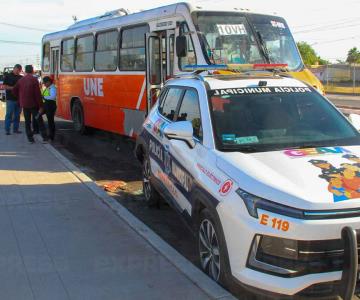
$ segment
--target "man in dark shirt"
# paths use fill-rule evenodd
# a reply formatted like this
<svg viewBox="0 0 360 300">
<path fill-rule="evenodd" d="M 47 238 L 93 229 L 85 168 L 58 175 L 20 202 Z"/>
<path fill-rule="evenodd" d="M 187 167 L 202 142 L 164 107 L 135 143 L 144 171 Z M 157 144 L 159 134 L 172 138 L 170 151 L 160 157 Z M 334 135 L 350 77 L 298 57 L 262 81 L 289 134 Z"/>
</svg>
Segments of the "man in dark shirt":
<svg viewBox="0 0 360 300">
<path fill-rule="evenodd" d="M 43 103 L 39 83 L 37 79 L 33 75 L 33 65 L 26 65 L 25 68 L 26 75 L 20 80 L 17 83 L 13 90 L 14 95 L 18 97 L 20 105 L 23 109 L 25 121 L 26 134 L 30 143 L 34 143 L 33 133 L 31 127 L 32 116 L 38 116 L 39 110 L 43 108 Z M 47 136 L 45 127 L 41 116 L 38 120 L 39 129 L 44 141 L 47 141 Z"/>
<path fill-rule="evenodd" d="M 6 108 L 5 125 L 5 129 L 6 135 L 10 135 L 11 123 L 13 123 L 13 133 L 20 133 L 19 128 L 21 109 L 17 98 L 12 92 L 13 87 L 17 84 L 16 83 L 23 77 L 19 74 L 22 70 L 22 66 L 17 63 L 14 67 L 12 72 L 6 75 L 3 82 L 6 92 Z"/>
</svg>

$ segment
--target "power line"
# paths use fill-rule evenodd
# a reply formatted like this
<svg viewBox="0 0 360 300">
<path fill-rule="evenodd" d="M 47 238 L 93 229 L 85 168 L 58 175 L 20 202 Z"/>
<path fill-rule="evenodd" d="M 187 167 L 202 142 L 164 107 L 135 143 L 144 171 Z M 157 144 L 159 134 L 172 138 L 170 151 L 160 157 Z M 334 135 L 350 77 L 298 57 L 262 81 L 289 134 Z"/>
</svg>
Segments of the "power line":
<svg viewBox="0 0 360 300">
<path fill-rule="evenodd" d="M 343 38 L 341 39 L 331 40 L 320 42 L 316 42 L 313 44 L 312 45 L 324 44 L 333 43 L 337 43 L 335 42 L 350 40 L 360 38 L 360 35 L 355 35 L 355 36 Z"/>
<path fill-rule="evenodd" d="M 4 25 L 6 26 L 18 28 L 23 29 L 36 31 L 45 32 L 49 32 L 49 29 L 44 29 L 38 28 L 27 26 L 20 25 L 3 22 L 0 22 L 0 25 Z"/>
<path fill-rule="evenodd" d="M 336 30 L 339 29 L 351 27 L 355 27 L 360 26 L 360 23 L 354 23 L 352 24 L 340 26 L 338 25 L 322 26 L 310 29 L 303 30 L 295 32 L 293 33 L 295 34 L 306 33 L 310 33 L 322 31 Z"/>
<path fill-rule="evenodd" d="M 38 46 L 40 45 L 40 43 L 32 42 L 22 41 L 18 41 L 4 40 L 0 40 L 0 43 L 11 44 L 27 45 L 31 45 Z"/>
<path fill-rule="evenodd" d="M 20 54 L 18 55 L 0 55 L 0 59 L 3 58 L 11 58 L 16 57 L 14 58 L 25 57 L 35 57 L 39 55 L 40 54 Z"/>
<path fill-rule="evenodd" d="M 342 24 L 358 20 L 358 18 L 344 18 L 346 19 L 341 19 L 328 21 L 323 24 L 325 25 L 329 25 Z M 319 23 L 313 23 L 311 24 L 307 24 L 295 26 L 292 26 L 293 29 L 298 29 L 308 27 L 319 26 Z M 342 22 L 340 23 L 333 23 L 335 22 Z"/>
</svg>

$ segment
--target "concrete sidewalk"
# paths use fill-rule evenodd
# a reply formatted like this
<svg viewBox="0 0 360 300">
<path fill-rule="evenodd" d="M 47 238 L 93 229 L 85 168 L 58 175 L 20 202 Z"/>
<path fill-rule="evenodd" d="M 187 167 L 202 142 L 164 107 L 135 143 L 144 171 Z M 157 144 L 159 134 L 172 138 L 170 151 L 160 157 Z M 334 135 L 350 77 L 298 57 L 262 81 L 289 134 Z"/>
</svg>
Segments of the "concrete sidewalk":
<svg viewBox="0 0 360 300">
<path fill-rule="evenodd" d="M 183 273 L 170 261 L 100 200 L 99 196 L 70 171 L 51 147 L 38 142 L 32 145 L 28 144 L 25 134 L 5 136 L 2 114 L 0 109 L 0 290 L 0 299 L 12 300 L 48 299 L 102 299 L 231 299 L 231 296 L 215 284 L 209 289 L 215 291 L 213 295 L 196 284 L 197 280 Z M 196 270 L 191 270 L 192 273 L 197 274 Z M 207 284 L 213 285 L 210 280 Z"/>
</svg>

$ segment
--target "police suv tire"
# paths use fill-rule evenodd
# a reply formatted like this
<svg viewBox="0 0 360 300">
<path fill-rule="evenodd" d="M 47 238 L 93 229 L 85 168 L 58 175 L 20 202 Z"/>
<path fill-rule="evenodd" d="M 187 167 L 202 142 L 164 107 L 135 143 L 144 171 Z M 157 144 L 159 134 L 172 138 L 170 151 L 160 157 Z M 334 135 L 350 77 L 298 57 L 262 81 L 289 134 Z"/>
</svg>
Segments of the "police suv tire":
<svg viewBox="0 0 360 300">
<path fill-rule="evenodd" d="M 72 107 L 71 113 L 73 122 L 74 130 L 79 133 L 82 134 L 86 134 L 88 129 L 85 125 L 84 117 L 84 113 L 83 108 L 80 102 L 81 101 L 75 101 Z"/>
<path fill-rule="evenodd" d="M 212 279 L 226 288 L 232 291 L 233 285 L 231 278 L 231 272 L 228 257 L 225 239 L 220 225 L 209 209 L 205 208 L 200 212 L 199 221 L 197 229 L 198 247 L 198 251 L 200 266 L 203 271 Z M 205 251 L 209 251 L 210 256 L 210 260 L 206 266 L 204 263 Z M 216 267 L 216 265 L 219 265 L 219 272 L 218 276 L 213 274 L 212 267 Z M 212 236 L 211 240 L 204 238 L 204 235 L 208 235 L 208 232 L 211 232 Z M 208 241 L 208 247 L 212 246 L 212 249 L 207 248 L 204 244 L 207 244 Z M 205 230 L 211 225 L 212 230 Z"/>
<path fill-rule="evenodd" d="M 149 207 L 159 206 L 160 202 L 160 196 L 158 192 L 155 189 L 151 182 L 151 176 L 152 178 L 150 159 L 148 155 L 146 155 L 143 160 L 142 168 L 143 176 L 143 191 L 144 197 L 146 202 Z"/>
</svg>

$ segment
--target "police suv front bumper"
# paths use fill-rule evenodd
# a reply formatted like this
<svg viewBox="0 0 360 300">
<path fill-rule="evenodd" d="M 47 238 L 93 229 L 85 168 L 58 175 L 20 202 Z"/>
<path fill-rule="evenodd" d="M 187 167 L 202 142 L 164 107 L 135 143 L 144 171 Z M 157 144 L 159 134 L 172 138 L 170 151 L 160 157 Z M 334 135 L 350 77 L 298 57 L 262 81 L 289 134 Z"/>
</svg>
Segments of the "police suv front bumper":
<svg viewBox="0 0 360 300">
<path fill-rule="evenodd" d="M 286 278 L 296 277 L 303 275 L 338 271 L 342 271 L 341 280 L 315 284 L 295 294 L 295 296 L 312 297 L 323 297 L 340 296 L 344 299 L 351 299 L 355 292 L 359 292 L 360 288 L 360 284 L 357 284 L 359 279 L 358 268 L 358 260 L 360 241 L 360 230 L 355 230 L 350 227 L 344 227 L 342 231 L 342 238 L 338 240 L 302 242 L 304 248 L 296 250 L 301 254 L 295 259 L 281 258 L 265 253 L 261 250 L 261 241 L 264 237 L 257 235 L 254 239 L 248 259 L 247 266 L 252 269 Z M 274 239 L 278 247 L 282 247 L 279 237 Z"/>
<path fill-rule="evenodd" d="M 276 298 L 286 299 L 300 296 L 324 298 L 339 295 L 344 299 L 350 299 L 360 285 L 358 281 L 358 251 L 360 244 L 360 217 L 354 217 L 342 219 L 303 220 L 286 217 L 269 212 L 270 217 L 288 221 L 291 227 L 288 231 L 283 232 L 261 224 L 260 220 L 244 214 L 242 208 L 230 201 L 218 205 L 217 210 L 222 224 L 228 251 L 232 276 L 234 280 L 246 288 L 267 296 L 275 295 Z M 272 254 L 272 248 L 280 243 L 276 243 L 268 249 L 269 243 L 262 247 L 261 240 L 264 236 L 280 240 L 296 241 L 298 255 L 293 257 L 276 253 Z M 259 210 L 259 215 L 267 212 Z M 287 245 L 291 248 L 292 243 L 284 243 Z"/>
</svg>

